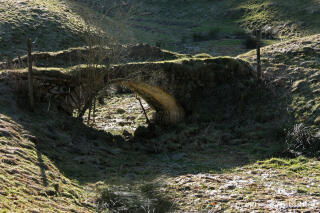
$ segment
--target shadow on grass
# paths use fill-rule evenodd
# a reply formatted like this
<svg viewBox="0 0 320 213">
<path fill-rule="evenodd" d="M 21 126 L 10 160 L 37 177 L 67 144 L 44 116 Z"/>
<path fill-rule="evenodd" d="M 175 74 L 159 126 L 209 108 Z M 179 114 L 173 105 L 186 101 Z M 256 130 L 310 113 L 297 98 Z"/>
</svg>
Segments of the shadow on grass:
<svg viewBox="0 0 320 213">
<path fill-rule="evenodd" d="M 136 131 L 135 137 L 128 141 L 119 136 L 115 136 L 100 130 L 92 128 L 84 124 L 82 120 L 66 116 L 58 113 L 44 111 L 48 107 L 39 105 L 35 113 L 30 113 L 26 110 L 10 110 L 2 112 L 18 123 L 33 136 L 37 139 L 37 156 L 44 186 L 49 185 L 42 156 L 48 157 L 58 168 L 63 175 L 83 185 L 91 183 L 103 182 L 104 189 L 100 191 L 101 208 L 111 208 L 111 204 L 118 208 L 135 209 L 130 212 L 137 212 L 144 208 L 153 208 L 157 212 L 167 212 L 174 209 L 174 205 L 169 198 L 159 192 L 157 183 L 161 176 L 174 177 L 185 174 L 210 173 L 222 173 L 229 169 L 252 163 L 256 161 L 279 155 L 283 150 L 282 136 L 287 120 L 286 105 L 263 86 L 259 86 L 245 90 L 234 90 L 233 85 L 218 87 L 212 94 L 207 94 L 199 106 L 195 106 L 196 111 L 191 112 L 187 120 L 183 123 L 173 127 L 157 127 L 153 129 L 146 129 L 144 133 Z M 112 204 L 118 200 L 126 206 Z"/>
<path fill-rule="evenodd" d="M 40 153 L 38 146 L 37 148 L 37 156 L 38 164 L 40 168 L 41 174 L 41 179 L 43 183 L 43 186 L 47 187 L 48 185 L 48 181 L 46 173 L 46 169 L 45 168 L 46 166 L 42 158 L 42 156 L 41 151 Z"/>
</svg>

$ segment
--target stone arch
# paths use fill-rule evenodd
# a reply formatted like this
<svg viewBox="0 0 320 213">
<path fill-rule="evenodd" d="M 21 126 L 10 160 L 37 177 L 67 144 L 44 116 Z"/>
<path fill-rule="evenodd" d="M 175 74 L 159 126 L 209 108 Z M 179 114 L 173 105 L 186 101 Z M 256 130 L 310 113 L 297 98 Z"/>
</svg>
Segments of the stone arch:
<svg viewBox="0 0 320 213">
<path fill-rule="evenodd" d="M 248 62 L 235 58 L 227 57 L 209 58 L 205 59 L 194 57 L 177 60 L 152 62 L 141 62 L 120 64 L 107 71 L 103 67 L 94 71 L 104 74 L 102 78 L 95 84 L 97 90 L 103 89 L 107 85 L 111 83 L 121 83 L 125 86 L 141 96 L 157 113 L 156 118 L 165 123 L 176 123 L 180 121 L 191 113 L 196 112 L 204 99 L 212 95 L 218 85 L 229 84 L 232 86 L 236 85 L 240 88 L 249 87 L 255 83 L 256 77 L 255 72 Z M 34 73 L 34 80 L 39 81 L 39 87 L 36 91 L 46 100 L 50 97 L 49 102 L 52 107 L 60 108 L 68 114 L 72 115 L 75 109 L 79 111 L 78 116 L 81 117 L 90 106 L 92 98 L 96 91 L 86 89 L 91 81 L 88 77 L 87 68 L 80 68 L 70 73 L 63 73 L 60 71 L 38 71 Z M 19 73 L 11 73 L 13 79 L 27 80 L 27 72 Z"/>
<path fill-rule="evenodd" d="M 173 96 L 162 89 L 158 87 L 147 84 L 142 82 L 132 81 L 123 81 L 122 84 L 133 92 L 141 96 L 150 106 L 152 108 L 156 111 L 156 118 L 155 116 L 156 121 L 163 123 L 176 123 L 182 120 L 185 115 L 184 110 Z"/>
</svg>

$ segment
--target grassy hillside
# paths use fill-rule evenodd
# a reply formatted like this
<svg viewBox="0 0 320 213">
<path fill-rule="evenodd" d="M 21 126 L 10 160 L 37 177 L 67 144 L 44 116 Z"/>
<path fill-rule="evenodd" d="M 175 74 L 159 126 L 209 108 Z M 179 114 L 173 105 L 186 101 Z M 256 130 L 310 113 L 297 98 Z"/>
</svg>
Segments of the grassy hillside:
<svg viewBox="0 0 320 213">
<path fill-rule="evenodd" d="M 320 86 L 320 75 L 319 71 L 320 67 L 320 35 L 313 35 L 315 36 L 306 37 L 299 39 L 295 39 L 274 45 L 268 46 L 262 49 L 262 53 L 263 71 L 266 78 L 270 78 L 277 86 L 286 86 L 289 90 L 286 97 L 287 101 L 296 123 L 305 123 L 314 127 L 314 128 L 318 128 L 320 123 L 320 100 L 319 96 Z M 255 62 L 255 51 L 251 51 L 238 57 L 248 60 L 254 64 Z"/>
<path fill-rule="evenodd" d="M 206 104 L 196 108 L 204 112 L 195 113 L 184 122 L 175 127 L 147 129 L 139 104 L 133 95 L 118 96 L 106 100 L 107 105 L 102 104 L 98 105 L 95 124 L 89 127 L 82 121 L 51 112 L 47 113 L 47 104 L 37 106 L 38 112 L 32 115 L 24 109 L 26 103 L 16 97 L 8 87 L 4 81 L 0 81 L 0 155 L 0 209 L 4 212 L 22 212 L 26 209 L 41 212 L 82 212 L 130 210 L 132 212 L 144 212 L 155 209 L 155 212 L 180 212 L 237 211 L 241 210 L 256 211 L 292 211 L 296 210 L 318 212 L 320 199 L 320 161 L 306 152 L 304 156 L 297 157 L 287 152 L 286 136 L 293 126 L 302 122 L 311 127 L 313 133 L 317 133 L 320 113 L 318 93 L 319 87 L 319 63 L 320 35 L 316 35 L 269 46 L 262 49 L 264 74 L 268 79 L 267 84 L 235 91 L 234 87 L 227 85 L 217 87 L 216 92 L 205 100 Z M 255 56 L 254 51 L 238 56 L 254 64 Z M 150 116 L 152 111 L 144 104 Z"/>
<path fill-rule="evenodd" d="M 57 50 L 76 45 L 79 45 L 83 43 L 80 39 L 80 33 L 84 31 L 84 21 L 75 13 L 73 13 L 69 5 L 65 2 L 58 0 L 52 0 L 48 1 L 40 0 L 27 0 L 21 1 L 9 0 L 7 1 L 0 1 L 0 27 L 1 31 L 0 38 L 1 58 L 21 55 L 25 54 L 26 44 L 26 37 L 30 37 L 33 41 L 36 40 L 36 45 L 34 49 L 51 51 L 49 50 Z"/>
<path fill-rule="evenodd" d="M 282 1 L 237 0 L 217 1 L 185 1 L 144 1 L 145 5 L 143 15 L 138 15 L 132 23 L 138 39 L 142 37 L 145 41 L 149 41 L 154 43 L 158 40 L 163 41 L 168 47 L 180 49 L 208 52 L 212 54 L 224 54 L 224 49 L 236 45 L 241 46 L 241 36 L 243 36 L 243 31 L 251 31 L 260 26 L 265 32 L 268 28 L 274 36 L 278 38 L 286 38 L 294 36 L 313 34 L 319 32 L 319 19 L 320 1 L 304 1 L 300 0 Z M 194 45 L 195 37 L 200 35 L 200 40 L 210 40 L 201 45 L 197 41 Z M 233 38 L 232 42 L 229 38 Z"/>
<path fill-rule="evenodd" d="M 184 53 L 209 53 L 213 55 L 233 55 L 246 60 L 256 67 L 255 51 L 248 51 L 243 47 L 244 33 L 261 26 L 265 33 L 279 38 L 275 40 L 265 39 L 265 43 L 270 45 L 262 48 L 262 67 L 266 82 L 253 84 L 250 88 L 240 83 L 236 85 L 221 84 L 199 104 L 194 106 L 196 110 L 183 122 L 175 126 L 146 128 L 147 124 L 139 103 L 133 94 L 118 95 L 104 99 L 106 104 L 98 104 L 94 125 L 86 125 L 87 115 L 81 120 L 47 110 L 49 103 L 39 103 L 34 114 L 26 110 L 26 99 L 13 91 L 8 84 L 4 70 L 0 71 L 0 212 L 159 212 L 207 212 L 211 211 L 230 212 L 244 211 L 279 212 L 320 212 L 320 130 L 320 0 L 221 0 L 135 0 L 128 4 L 124 1 L 106 0 L 0 0 L 0 61 L 17 56 L 25 55 L 25 37 L 30 36 L 36 42 L 33 49 L 50 52 L 36 54 L 38 70 L 57 71 L 73 71 L 81 61 L 70 61 L 77 51 L 85 51 L 85 48 L 64 49 L 85 44 L 87 25 L 84 20 L 91 15 L 89 25 L 106 32 L 116 25 L 119 17 L 117 13 L 128 14 L 127 31 L 120 40 L 124 42 L 143 42 Z M 186 55 L 164 51 L 168 58 L 174 60 L 212 57 L 208 54 Z M 143 102 L 149 117 L 153 112 L 147 104 Z M 304 146 L 291 148 L 300 143 Z M 26 59 L 22 57 L 23 65 Z"/>
<path fill-rule="evenodd" d="M 93 210 L 93 205 L 88 202 L 90 191 L 85 192 L 84 188 L 78 182 L 64 176 L 55 163 L 48 156 L 48 151 L 50 154 L 64 152 L 65 154 L 59 156 L 60 160 L 71 157 L 70 155 L 60 149 L 58 144 L 53 141 L 61 137 L 61 142 L 67 142 L 62 137 L 69 137 L 63 133 L 51 132 L 54 130 L 50 127 L 53 124 L 48 117 L 30 115 L 25 111 L 18 108 L 11 90 L 2 82 L 0 82 L 1 103 L 0 106 L 1 111 L 0 118 L 0 154 L 1 158 L 0 163 L 0 212 L 69 212 L 73 211 L 82 212 Z M 58 119 L 54 119 L 57 125 Z M 13 106 L 8 109 L 8 105 Z M 41 128 L 42 125 L 47 128 Z"/>
<path fill-rule="evenodd" d="M 243 0 L 239 1 L 233 0 L 220 1 L 206 0 L 201 1 L 183 0 L 171 1 L 167 0 L 159 1 L 146 0 L 142 1 L 127 1 L 104 0 L 94 0 L 90 1 L 84 0 L 75 1 L 71 0 L 25 0 L 19 1 L 9 0 L 0 2 L 0 50 L 1 48 L 0 59 L 25 54 L 25 37 L 28 36 L 34 39 L 38 38 L 34 49 L 45 51 L 58 50 L 85 44 L 83 34 L 86 30 L 86 25 L 84 21 L 87 17 L 93 17 L 88 24 L 106 31 L 119 23 L 119 12 L 126 17 L 127 30 L 124 41 L 148 43 L 152 45 L 159 44 L 164 48 L 192 54 L 203 52 L 207 52 L 213 55 L 236 55 L 245 51 L 242 46 L 244 31 L 250 32 L 260 26 L 266 31 L 278 38 L 285 39 L 289 37 L 307 35 L 319 33 L 320 0 L 300 0 L 280 1 L 270 0 L 266 1 L 252 0 Z M 276 41 L 265 41 L 269 44 Z"/>
</svg>

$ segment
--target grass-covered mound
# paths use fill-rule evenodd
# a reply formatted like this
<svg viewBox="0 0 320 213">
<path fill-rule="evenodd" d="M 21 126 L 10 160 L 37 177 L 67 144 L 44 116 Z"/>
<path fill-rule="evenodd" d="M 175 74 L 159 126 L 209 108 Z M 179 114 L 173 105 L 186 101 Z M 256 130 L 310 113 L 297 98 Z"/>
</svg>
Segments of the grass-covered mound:
<svg viewBox="0 0 320 213">
<path fill-rule="evenodd" d="M 0 2 L 0 26 L 1 30 L 0 39 L 0 46 L 1 52 L 0 59 L 3 60 L 7 57 L 11 58 L 14 56 L 25 54 L 26 44 L 26 38 L 29 37 L 36 42 L 34 46 L 34 50 L 50 51 L 63 49 L 74 46 L 78 46 L 84 43 L 80 35 L 85 31 L 86 27 L 84 21 L 73 9 L 69 1 L 54 0 L 50 1 L 40 0 L 25 0 L 21 1 L 9 0 Z"/>
<path fill-rule="evenodd" d="M 68 158 L 72 157 L 60 146 L 55 141 L 60 139 L 63 144 L 70 135 L 59 132 L 55 125 L 59 125 L 59 119 L 62 123 L 64 117 L 54 116 L 54 121 L 44 114 L 35 116 L 28 113 L 22 106 L 18 108 L 12 92 L 4 82 L 0 82 L 1 93 L 0 116 L 0 154 L 1 158 L 0 163 L 0 208 L 1 212 L 69 212 L 73 211 L 82 212 L 86 212 L 93 211 L 92 202 L 88 200 L 92 199 L 91 192 L 85 190 L 78 182 L 62 173 L 66 171 L 61 171 L 48 155 L 55 156 L 55 160 L 60 161 L 64 161 Z"/>
<path fill-rule="evenodd" d="M 287 42 L 269 46 L 262 49 L 262 57 L 263 71 L 265 78 L 269 80 L 268 86 L 277 93 L 277 88 L 285 87 L 286 89 L 283 93 L 279 93 L 282 97 L 282 102 L 287 104 L 287 112 L 291 115 L 290 130 L 288 134 L 287 142 L 292 152 L 300 154 L 305 154 L 313 156 L 319 156 L 320 150 L 320 143 L 319 136 L 313 137 L 319 131 L 320 117 L 320 100 L 319 96 L 320 86 L 320 64 L 319 60 L 320 56 L 320 35 L 316 35 L 299 39 L 294 39 Z M 238 57 L 248 60 L 254 64 L 255 60 L 255 52 L 253 51 L 242 55 Z"/>
<path fill-rule="evenodd" d="M 129 126 L 145 125 L 143 116 L 139 116 L 141 109 L 134 96 L 130 96 L 127 100 L 120 96 L 105 100 L 105 104 L 97 105 L 96 122 L 93 128 L 84 125 L 81 121 L 52 112 L 47 112 L 48 105 L 38 106 L 36 113 L 30 114 L 24 110 L 26 103 L 15 101 L 15 97 L 4 82 L 0 82 L 1 89 L 0 114 L 0 151 L 1 155 L 0 168 L 0 207 L 7 211 L 15 211 L 33 210 L 41 212 L 74 211 L 92 212 L 97 208 L 101 210 L 114 210 L 143 211 L 149 209 L 161 212 L 172 211 L 190 212 L 225 211 L 286 211 L 297 210 L 318 212 L 320 191 L 319 176 L 319 160 L 309 157 L 309 152 L 299 152 L 308 156 L 295 157 L 288 155 L 286 140 L 288 131 L 301 122 L 308 126 L 311 135 L 318 131 L 319 101 L 318 97 L 319 83 L 319 52 L 320 36 L 317 35 L 262 48 L 264 74 L 267 79 L 266 84 L 255 83 L 248 87 L 242 84 L 220 84 L 202 100 L 201 104 L 193 106 L 198 109 L 183 122 L 176 126 L 133 129 Z M 213 58 L 204 54 L 181 59 L 170 61 L 175 64 L 192 63 L 192 60 L 209 61 Z M 254 51 L 238 57 L 245 59 L 254 65 L 255 55 Z M 112 136 L 107 132 L 116 129 L 117 136 Z"/>
<path fill-rule="evenodd" d="M 317 18 L 319 17 L 320 2 L 317 0 L 311 0 L 305 1 L 301 0 L 279 1 L 230 0 L 222 1 L 212 1 L 208 0 L 202 1 L 192 1 L 177 0 L 173 2 L 169 0 L 157 1 L 146 1 L 133 1 L 132 6 L 137 12 L 131 22 L 138 38 L 144 38 L 148 41 L 160 41 L 164 42 L 196 40 L 206 40 L 223 38 L 226 35 L 241 36 L 240 24 L 243 29 L 255 30 L 257 27 L 272 28 L 270 33 L 277 36 L 284 36 L 293 35 L 297 33 L 304 35 L 319 32 L 319 22 Z M 110 17 L 114 15 L 117 8 L 129 9 L 131 5 L 113 0 L 95 1 L 81 0 L 80 2 Z M 178 33 L 179 37 L 172 36 Z"/>
<path fill-rule="evenodd" d="M 262 49 L 262 65 L 265 78 L 270 79 L 270 87 L 274 88 L 286 86 L 287 90 L 285 98 L 296 123 L 305 123 L 315 128 L 319 127 L 320 117 L 320 100 L 319 96 L 320 86 L 320 75 L 319 71 L 320 67 L 320 34 L 300 39 L 295 39 L 285 42 L 269 46 Z M 249 61 L 255 66 L 255 51 L 252 51 L 244 54 L 238 57 Z"/>
<path fill-rule="evenodd" d="M 121 198 L 121 206 L 127 196 L 131 205 L 130 211 L 137 212 L 150 205 L 159 205 L 166 202 L 170 209 L 170 203 L 165 197 L 161 197 L 152 192 L 152 188 L 146 186 L 143 191 L 152 193 L 152 195 L 141 193 L 128 193 L 128 186 L 124 184 L 120 190 L 117 186 L 115 195 L 113 187 L 107 188 L 104 184 L 104 180 L 121 182 L 112 172 L 122 172 L 122 168 L 134 166 L 141 175 L 146 172 L 145 163 L 152 159 L 130 148 L 130 144 L 124 143 L 124 139 L 119 136 L 115 136 L 100 130 L 94 129 L 83 124 L 81 120 L 72 118 L 47 110 L 47 105 L 37 104 L 35 113 L 30 113 L 26 108 L 27 103 L 22 99 L 18 99 L 6 83 L 1 80 L 0 113 L 0 207 L 1 212 L 92 212 L 109 209 L 117 206 L 123 210 L 119 204 L 115 205 L 116 199 Z"/>
<path fill-rule="evenodd" d="M 319 33 L 319 14 L 320 2 L 317 0 L 311 0 L 305 1 L 301 0 L 279 1 L 274 0 L 268 1 L 242 0 L 235 0 L 213 1 L 207 0 L 201 1 L 187 0 L 189 1 L 180 0 L 172 1 L 168 0 L 156 1 L 145 0 L 143 1 L 130 1 L 135 12 L 129 22 L 135 38 L 138 42 L 146 42 L 153 45 L 158 44 L 165 48 L 178 51 L 182 51 L 193 54 L 204 52 L 208 52 L 213 55 L 236 55 L 243 51 L 243 44 L 246 31 L 249 32 L 261 27 L 263 31 L 263 35 L 265 39 L 286 38 L 309 35 L 315 33 Z M 125 4 L 116 0 L 94 1 L 81 0 L 82 3 L 112 18 L 119 7 L 125 9 L 130 8 L 130 4 Z M 274 42 L 268 40 L 264 43 L 268 44 Z"/>
<path fill-rule="evenodd" d="M 158 45 L 163 48 L 190 53 L 209 52 L 213 55 L 235 55 L 244 51 L 242 47 L 245 31 L 251 31 L 259 27 L 263 27 L 264 34 L 279 38 L 284 38 L 303 35 L 308 35 L 319 32 L 319 0 L 266 1 L 239 0 L 213 1 L 185 1 L 181 0 L 173 1 L 126 1 L 106 0 L 102 1 L 98 0 L 87 1 L 59 0 L 46 1 L 42 0 L 25 0 L 19 1 L 9 0 L 0 2 L 0 47 L 1 51 L 0 60 L 4 61 L 6 57 L 12 58 L 16 56 L 25 54 L 26 36 L 36 41 L 33 49 L 41 51 L 55 51 L 85 44 L 85 36 L 89 26 L 94 28 L 101 29 L 106 32 L 118 25 L 119 13 L 122 13 L 126 20 L 124 30 L 124 38 L 116 38 L 124 42 L 133 41 L 153 45 Z M 91 17 L 87 24 L 83 20 Z"/>
</svg>

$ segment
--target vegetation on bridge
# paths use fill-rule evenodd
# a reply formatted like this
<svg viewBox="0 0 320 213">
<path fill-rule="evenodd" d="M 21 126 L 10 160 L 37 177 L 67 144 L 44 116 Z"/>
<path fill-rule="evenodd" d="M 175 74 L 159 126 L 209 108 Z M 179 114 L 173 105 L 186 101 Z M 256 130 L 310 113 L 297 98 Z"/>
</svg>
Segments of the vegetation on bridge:
<svg viewBox="0 0 320 213">
<path fill-rule="evenodd" d="M 234 0 L 217 1 L 211 0 L 137 0 L 129 1 L 107 0 L 0 0 L 0 67 L 6 69 L 0 71 L 0 212 L 160 212 L 205 212 L 218 211 L 235 212 L 239 211 L 286 212 L 294 211 L 319 212 L 320 194 L 320 110 L 320 64 L 319 8 L 320 0 L 290 0 L 286 1 Z M 43 52 L 34 52 L 34 73 L 37 103 L 35 114 L 28 111 L 25 96 L 26 70 L 25 35 L 32 36 L 34 50 Z M 265 48 L 261 48 L 263 81 L 255 81 L 256 52 L 246 50 L 245 41 L 256 43 L 249 34 L 261 26 Z M 151 119 L 156 111 L 180 110 L 180 105 L 186 118 L 175 124 L 158 125 Z M 120 37 L 103 37 L 120 26 L 125 24 Z M 141 99 L 121 86 L 112 84 L 124 82 L 147 101 Z M 71 100 L 79 100 L 77 106 L 62 105 Z M 86 110 L 91 103 L 96 103 L 90 113 Z M 124 18 L 119 18 L 119 12 L 127 14 Z M 159 118 L 170 117 L 164 112 Z M 79 113 L 71 115 L 76 107 Z M 147 43 L 135 45 L 135 41 Z M 104 84 L 110 86 L 103 91 Z M 67 111 L 70 115 L 60 112 Z"/>
</svg>

